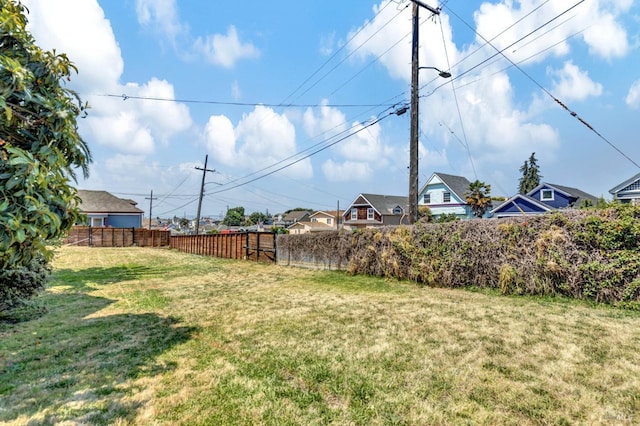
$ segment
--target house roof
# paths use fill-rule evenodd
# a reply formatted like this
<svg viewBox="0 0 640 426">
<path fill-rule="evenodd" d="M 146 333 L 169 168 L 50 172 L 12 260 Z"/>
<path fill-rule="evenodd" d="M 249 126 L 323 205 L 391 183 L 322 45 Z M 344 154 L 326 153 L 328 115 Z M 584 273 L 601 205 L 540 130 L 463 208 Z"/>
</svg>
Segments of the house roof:
<svg viewBox="0 0 640 426">
<path fill-rule="evenodd" d="M 569 196 L 576 198 L 576 200 L 574 203 L 575 206 L 580 206 L 583 200 L 588 200 L 595 204 L 597 203 L 597 197 L 580 190 L 576 188 L 560 185 L 548 183 L 544 182 L 534 189 L 527 194 L 528 195 L 533 193 L 545 186 L 558 190 L 564 193 Z"/>
<path fill-rule="evenodd" d="M 313 217 L 322 215 L 327 217 L 334 218 L 336 217 L 337 211 L 333 210 L 334 211 L 317 211 L 309 216 L 312 217 Z"/>
<path fill-rule="evenodd" d="M 78 190 L 78 196 L 80 197 L 81 201 L 79 208 L 84 213 L 122 213 L 141 214 L 145 212 L 135 206 L 135 202 L 119 198 L 106 191 L 84 190 Z"/>
<path fill-rule="evenodd" d="M 393 211 L 398 205 L 407 212 L 408 206 L 408 197 L 404 196 L 396 196 L 373 194 L 360 194 L 356 201 L 361 197 L 362 197 L 376 210 L 382 215 L 394 215 Z M 350 205 L 357 204 L 355 202 Z"/>
<path fill-rule="evenodd" d="M 436 176 L 453 192 L 454 192 L 459 199 L 465 201 L 465 194 L 469 189 L 471 182 L 466 178 L 462 176 L 451 175 L 439 172 L 435 172 L 419 192 L 422 193 L 425 189 L 427 185 L 431 182 L 434 176 Z"/>
<path fill-rule="evenodd" d="M 283 221 L 299 221 L 306 215 L 308 215 L 312 212 L 304 210 L 306 211 L 295 210 L 288 213 L 283 217 Z"/>
<path fill-rule="evenodd" d="M 491 209 L 491 214 L 494 215 L 498 213 L 510 204 L 512 203 L 517 206 L 516 200 L 520 199 L 525 200 L 537 207 L 543 212 L 555 210 L 555 208 L 527 195 L 520 194 L 516 194 L 492 210 Z M 522 215 L 522 212 L 518 213 Z M 527 214 L 532 212 L 526 212 Z"/>
<path fill-rule="evenodd" d="M 632 177 L 626 180 L 608 191 L 613 195 L 621 191 L 630 185 L 634 183 L 639 180 L 640 180 L 640 172 Z"/>
</svg>

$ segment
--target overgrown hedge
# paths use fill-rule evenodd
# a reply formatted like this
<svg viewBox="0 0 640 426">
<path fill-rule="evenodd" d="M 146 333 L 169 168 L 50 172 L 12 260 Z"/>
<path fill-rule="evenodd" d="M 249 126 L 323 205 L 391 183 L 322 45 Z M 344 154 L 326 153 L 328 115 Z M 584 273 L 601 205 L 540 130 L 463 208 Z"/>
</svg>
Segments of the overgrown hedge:
<svg viewBox="0 0 640 426">
<path fill-rule="evenodd" d="M 290 235 L 278 240 L 279 248 L 282 244 L 293 252 L 300 250 L 318 257 L 348 259 L 349 272 L 411 280 L 426 285 L 442 287 L 467 287 L 496 288 L 506 294 L 559 295 L 582 299 L 640 307 L 640 206 L 619 205 L 605 210 L 582 210 L 511 219 L 457 221 L 443 224 L 419 223 L 412 227 L 407 226 L 326 233 L 319 235 Z"/>
</svg>

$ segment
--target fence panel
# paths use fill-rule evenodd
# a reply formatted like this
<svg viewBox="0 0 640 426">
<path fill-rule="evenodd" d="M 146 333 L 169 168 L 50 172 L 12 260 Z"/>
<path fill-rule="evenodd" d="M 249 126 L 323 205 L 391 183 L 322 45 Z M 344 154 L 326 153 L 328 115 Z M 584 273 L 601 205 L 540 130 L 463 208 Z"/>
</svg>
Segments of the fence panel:
<svg viewBox="0 0 640 426">
<path fill-rule="evenodd" d="M 272 263 L 276 262 L 275 234 L 271 233 L 247 232 L 241 233 L 219 234 L 191 236 L 171 236 L 169 244 L 171 248 L 187 253 L 229 259 L 248 260 Z"/>
<path fill-rule="evenodd" d="M 139 228 L 115 228 L 93 227 L 81 227 L 77 226 L 72 228 L 69 232 L 68 236 L 64 239 L 64 243 L 72 245 L 99 247 L 128 247 L 132 246 L 151 247 L 167 247 L 170 243 L 170 231 L 151 230 Z"/>
</svg>

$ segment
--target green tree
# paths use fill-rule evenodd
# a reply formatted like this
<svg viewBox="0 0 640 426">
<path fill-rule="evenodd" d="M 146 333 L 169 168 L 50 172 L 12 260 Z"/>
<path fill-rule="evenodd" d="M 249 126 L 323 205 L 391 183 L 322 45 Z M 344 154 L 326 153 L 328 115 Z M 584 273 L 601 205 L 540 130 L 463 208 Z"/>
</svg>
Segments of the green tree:
<svg viewBox="0 0 640 426">
<path fill-rule="evenodd" d="M 235 208 L 228 209 L 224 219 L 223 220 L 223 224 L 227 226 L 240 226 L 245 224 L 245 211 L 244 207 L 233 207 Z"/>
<path fill-rule="evenodd" d="M 26 29 L 26 8 L 18 0 L 0 0 L 0 270 L 28 267 L 42 255 L 50 256 L 48 246 L 51 241 L 64 235 L 80 216 L 77 193 L 71 185 L 71 179 L 75 180 L 74 169 L 80 169 L 86 178 L 91 159 L 89 149 L 78 133 L 77 117 L 85 112 L 87 107 L 74 92 L 63 86 L 77 70 L 65 54 L 44 51 L 36 45 L 33 37 Z M 0 282 L 0 286 L 10 286 L 11 282 Z"/>
<path fill-rule="evenodd" d="M 261 212 L 253 212 L 249 217 L 247 223 L 250 224 L 265 223 L 267 222 L 272 218 L 265 213 Z"/>
<path fill-rule="evenodd" d="M 533 152 L 527 161 L 526 159 L 522 167 L 518 170 L 521 172 L 522 176 L 519 181 L 519 193 L 524 194 L 528 193 L 539 185 L 542 177 L 539 166 L 535 157 L 535 152 Z"/>
<path fill-rule="evenodd" d="M 466 201 L 469 205 L 476 217 L 481 218 L 492 203 L 492 200 L 490 196 L 491 186 L 476 179 L 474 182 L 470 183 L 468 191 L 465 194 Z"/>
</svg>

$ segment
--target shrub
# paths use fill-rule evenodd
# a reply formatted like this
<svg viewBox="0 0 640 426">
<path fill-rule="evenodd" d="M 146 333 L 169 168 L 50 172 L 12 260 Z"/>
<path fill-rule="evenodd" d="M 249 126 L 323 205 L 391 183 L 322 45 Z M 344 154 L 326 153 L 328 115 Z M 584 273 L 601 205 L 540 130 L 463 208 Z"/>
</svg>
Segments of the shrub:
<svg viewBox="0 0 640 426">
<path fill-rule="evenodd" d="M 33 295 L 45 288 L 50 276 L 51 270 L 43 256 L 36 256 L 29 265 L 0 271 L 0 312 L 10 309 L 20 304 Z"/>
</svg>

